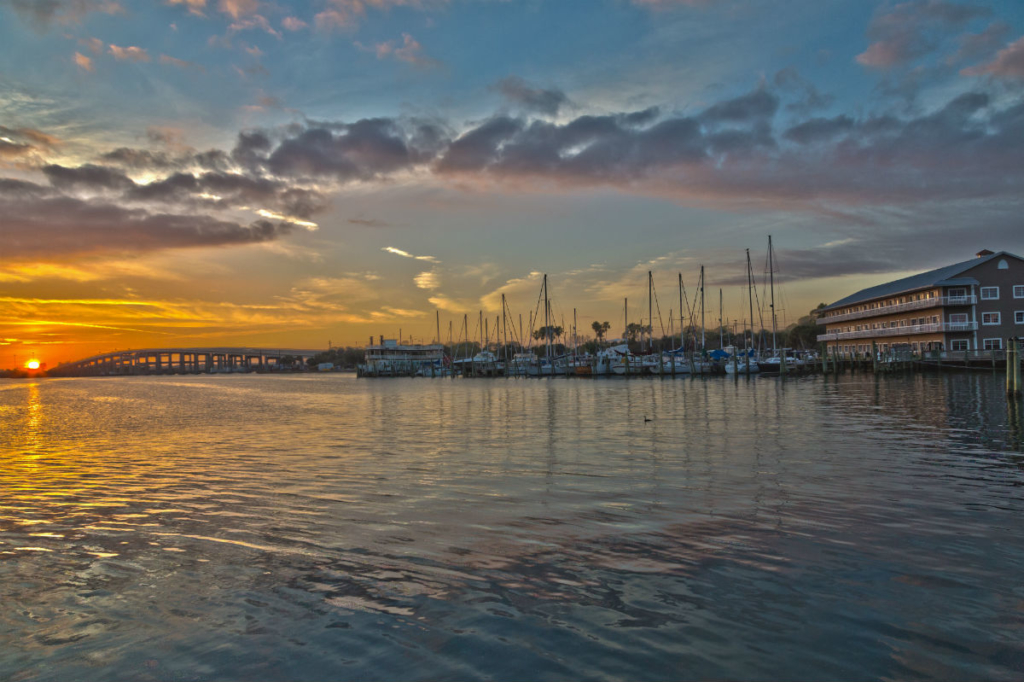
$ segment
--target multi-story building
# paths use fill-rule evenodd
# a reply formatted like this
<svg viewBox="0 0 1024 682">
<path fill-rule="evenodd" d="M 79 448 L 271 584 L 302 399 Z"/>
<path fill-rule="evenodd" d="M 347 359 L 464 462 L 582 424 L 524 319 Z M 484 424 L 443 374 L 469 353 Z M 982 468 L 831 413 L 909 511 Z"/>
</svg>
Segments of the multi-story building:
<svg viewBox="0 0 1024 682">
<path fill-rule="evenodd" d="M 824 342 L 830 352 L 837 350 L 841 353 L 863 353 L 871 351 L 873 342 L 881 353 L 897 347 L 919 352 L 935 350 L 970 350 L 1003 349 L 1007 338 L 1024 336 L 1024 259 L 1013 254 L 983 250 L 973 259 L 865 289 L 838 301 L 820 311 L 818 321 L 826 326 L 826 333 L 818 336 L 819 342 Z"/>
</svg>

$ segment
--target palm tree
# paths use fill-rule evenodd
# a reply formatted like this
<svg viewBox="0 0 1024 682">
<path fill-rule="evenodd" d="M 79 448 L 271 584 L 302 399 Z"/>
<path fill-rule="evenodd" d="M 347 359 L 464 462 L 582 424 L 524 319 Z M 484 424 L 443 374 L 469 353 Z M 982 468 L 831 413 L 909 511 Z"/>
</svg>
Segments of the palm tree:
<svg viewBox="0 0 1024 682">
<path fill-rule="evenodd" d="M 604 322 L 594 321 L 592 324 L 592 328 L 596 335 L 599 342 L 603 340 L 605 334 L 609 331 L 611 326 L 609 321 Z"/>
</svg>

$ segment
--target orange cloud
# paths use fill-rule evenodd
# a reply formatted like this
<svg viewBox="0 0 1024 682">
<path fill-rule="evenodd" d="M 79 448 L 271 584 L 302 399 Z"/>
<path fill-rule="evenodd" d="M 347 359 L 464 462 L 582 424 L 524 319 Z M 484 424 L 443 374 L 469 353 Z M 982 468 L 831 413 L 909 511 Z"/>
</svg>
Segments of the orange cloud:
<svg viewBox="0 0 1024 682">
<path fill-rule="evenodd" d="M 93 60 L 90 58 L 85 56 L 80 53 L 76 52 L 73 57 L 74 63 L 82 69 L 89 72 L 94 72 Z"/>
<path fill-rule="evenodd" d="M 137 62 L 149 62 L 150 58 L 147 51 L 142 48 L 133 46 L 125 47 L 121 47 L 111 44 L 109 47 L 109 51 L 116 59 Z"/>
<path fill-rule="evenodd" d="M 995 59 L 990 63 L 962 70 L 963 75 L 975 76 L 988 75 L 1007 79 L 1024 80 L 1024 36 L 997 53 Z"/>
</svg>

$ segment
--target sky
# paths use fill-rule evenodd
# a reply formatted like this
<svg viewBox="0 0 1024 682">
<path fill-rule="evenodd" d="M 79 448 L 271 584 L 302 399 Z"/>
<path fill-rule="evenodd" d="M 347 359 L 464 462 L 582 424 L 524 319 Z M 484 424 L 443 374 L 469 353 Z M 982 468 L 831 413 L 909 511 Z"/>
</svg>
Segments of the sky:
<svg viewBox="0 0 1024 682">
<path fill-rule="evenodd" d="M 777 307 L 782 325 L 865 286 L 966 259 L 981 249 L 1024 251 L 1024 2 L 934 0 L 311 0 L 0 0 L 0 367 L 12 367 L 33 356 L 51 364 L 118 349 L 220 345 L 310 349 L 365 344 L 372 336 L 431 342 L 440 315 L 443 339 L 467 317 L 471 337 L 482 312 L 492 330 L 504 293 L 516 325 L 534 310 L 546 272 L 556 323 L 571 327 L 574 308 L 581 333 L 604 319 L 620 334 L 628 298 L 630 322 L 647 322 L 648 270 L 657 291 L 654 330 L 679 328 L 679 274 L 691 302 L 704 265 L 708 324 L 717 319 L 720 288 L 725 318 L 743 326 L 747 312 L 746 248 L 762 298 L 768 234 L 776 247 Z"/>
</svg>

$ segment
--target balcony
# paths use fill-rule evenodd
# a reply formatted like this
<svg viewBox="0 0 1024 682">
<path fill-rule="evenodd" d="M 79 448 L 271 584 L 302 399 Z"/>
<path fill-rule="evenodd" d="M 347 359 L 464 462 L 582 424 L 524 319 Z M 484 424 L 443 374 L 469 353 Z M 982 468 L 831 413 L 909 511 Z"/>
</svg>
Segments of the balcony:
<svg viewBox="0 0 1024 682">
<path fill-rule="evenodd" d="M 977 297 L 973 295 L 953 297 L 949 296 L 911 301 L 904 303 L 848 313 L 840 315 L 819 317 L 819 322 L 826 324 L 891 314 L 897 314 L 903 312 L 938 307 L 976 305 Z"/>
<path fill-rule="evenodd" d="M 870 338 L 896 337 L 920 334 L 941 333 L 972 332 L 978 329 L 978 322 L 968 322 L 964 323 L 934 323 L 919 325 L 913 325 L 846 332 L 832 332 L 816 336 L 819 342 L 848 340 Z"/>
</svg>

